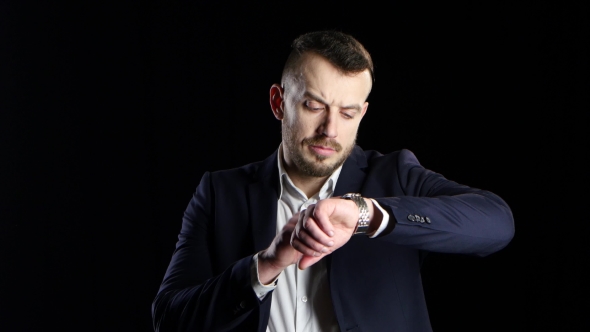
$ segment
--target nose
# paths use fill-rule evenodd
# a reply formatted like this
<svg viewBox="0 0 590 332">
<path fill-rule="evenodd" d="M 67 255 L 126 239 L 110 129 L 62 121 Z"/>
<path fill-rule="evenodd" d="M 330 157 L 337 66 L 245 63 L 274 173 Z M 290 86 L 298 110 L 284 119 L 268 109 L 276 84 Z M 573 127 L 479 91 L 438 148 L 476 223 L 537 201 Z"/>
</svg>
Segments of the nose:
<svg viewBox="0 0 590 332">
<path fill-rule="evenodd" d="M 336 116 L 332 113 L 332 110 L 329 111 L 324 113 L 326 114 L 324 118 L 323 122 L 319 128 L 319 134 L 320 134 L 329 138 L 336 138 L 338 135 L 337 120 Z"/>
</svg>

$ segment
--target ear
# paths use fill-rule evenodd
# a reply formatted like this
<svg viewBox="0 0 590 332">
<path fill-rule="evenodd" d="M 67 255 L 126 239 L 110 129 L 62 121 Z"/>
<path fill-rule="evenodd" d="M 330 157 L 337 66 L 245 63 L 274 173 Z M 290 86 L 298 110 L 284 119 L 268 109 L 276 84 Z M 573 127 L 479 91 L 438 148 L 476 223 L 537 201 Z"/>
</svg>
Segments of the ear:
<svg viewBox="0 0 590 332">
<path fill-rule="evenodd" d="M 363 105 L 361 113 L 361 121 L 362 119 L 366 113 L 367 109 L 368 109 L 369 103 L 367 102 L 366 101 Z"/>
<path fill-rule="evenodd" d="M 273 84 L 270 89 L 270 103 L 271 109 L 274 115 L 278 120 L 282 120 L 284 117 L 284 101 L 283 97 L 284 89 L 278 84 Z"/>
</svg>

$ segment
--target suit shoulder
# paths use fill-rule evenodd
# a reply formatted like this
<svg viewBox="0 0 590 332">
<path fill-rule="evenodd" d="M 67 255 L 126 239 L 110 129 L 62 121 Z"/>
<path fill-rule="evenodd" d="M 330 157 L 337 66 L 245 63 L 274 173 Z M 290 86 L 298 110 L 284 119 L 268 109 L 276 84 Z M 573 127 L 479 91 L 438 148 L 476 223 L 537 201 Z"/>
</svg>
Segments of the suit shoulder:
<svg viewBox="0 0 590 332">
<path fill-rule="evenodd" d="M 368 162 L 369 166 L 388 164 L 393 163 L 397 165 L 412 164 L 419 165 L 419 162 L 414 153 L 408 149 L 401 149 L 389 153 L 383 154 L 377 151 L 373 150 L 365 150 L 364 152 Z"/>
<path fill-rule="evenodd" d="M 209 172 L 213 182 L 222 182 L 229 181 L 238 183 L 249 182 L 253 179 L 262 165 L 263 161 L 258 161 L 238 167 L 228 169 L 220 170 L 213 171 Z"/>
</svg>

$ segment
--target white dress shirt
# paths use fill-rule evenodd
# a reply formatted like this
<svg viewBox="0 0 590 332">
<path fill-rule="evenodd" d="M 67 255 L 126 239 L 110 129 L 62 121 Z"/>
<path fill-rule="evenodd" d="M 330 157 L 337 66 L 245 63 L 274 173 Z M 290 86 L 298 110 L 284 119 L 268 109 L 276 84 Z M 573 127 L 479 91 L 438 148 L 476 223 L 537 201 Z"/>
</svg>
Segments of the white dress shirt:
<svg viewBox="0 0 590 332">
<path fill-rule="evenodd" d="M 258 278 L 258 254 L 255 254 L 251 268 L 252 274 L 252 286 L 259 299 L 263 299 L 269 292 L 274 290 L 267 332 L 308 331 L 339 331 L 339 327 L 333 310 L 327 277 L 327 270 L 323 259 L 305 270 L 299 270 L 296 265 L 289 266 L 273 281 L 267 285 L 263 285 Z M 332 197 L 342 166 L 335 170 L 316 194 L 310 198 L 292 183 L 282 164 L 282 144 L 278 154 L 278 165 L 280 181 L 280 193 L 277 212 L 277 234 L 294 214 L 321 200 Z M 385 229 L 389 220 L 389 214 L 378 205 L 376 201 L 372 200 L 376 207 L 380 209 L 383 214 L 383 220 L 378 230 L 370 237 L 375 237 Z"/>
</svg>

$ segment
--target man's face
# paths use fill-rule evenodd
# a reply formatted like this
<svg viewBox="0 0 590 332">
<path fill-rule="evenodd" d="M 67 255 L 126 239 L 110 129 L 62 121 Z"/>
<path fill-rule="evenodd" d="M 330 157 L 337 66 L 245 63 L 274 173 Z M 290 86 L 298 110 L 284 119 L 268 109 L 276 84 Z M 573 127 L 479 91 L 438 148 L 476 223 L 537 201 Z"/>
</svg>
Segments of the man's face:
<svg viewBox="0 0 590 332">
<path fill-rule="evenodd" d="M 342 73 L 324 58 L 314 53 L 307 53 L 300 60 L 300 66 L 285 81 L 283 117 L 282 121 L 283 155 L 287 168 L 305 176 L 324 177 L 329 175 L 344 162 L 351 152 L 354 146 L 359 125 L 368 107 L 366 100 L 371 88 L 372 83 L 370 74 L 368 70 L 352 75 Z"/>
</svg>

